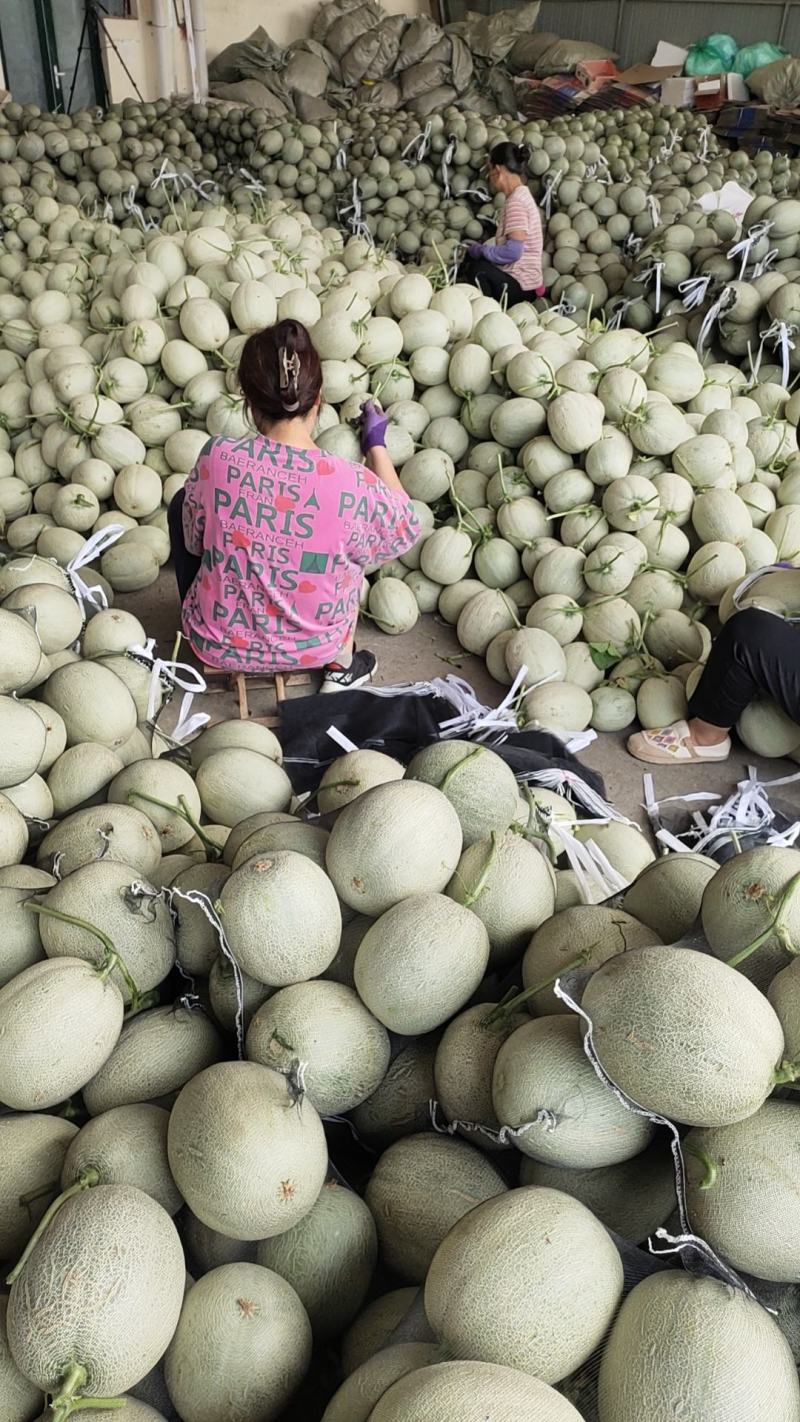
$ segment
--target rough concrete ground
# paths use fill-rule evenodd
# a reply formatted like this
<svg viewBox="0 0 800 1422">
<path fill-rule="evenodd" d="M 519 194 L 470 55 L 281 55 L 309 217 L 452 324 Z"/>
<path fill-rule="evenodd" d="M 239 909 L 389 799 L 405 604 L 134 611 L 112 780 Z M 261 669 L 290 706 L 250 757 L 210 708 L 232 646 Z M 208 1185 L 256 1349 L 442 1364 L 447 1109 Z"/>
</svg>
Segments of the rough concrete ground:
<svg viewBox="0 0 800 1422">
<path fill-rule="evenodd" d="M 463 652 L 451 627 L 435 616 L 425 614 L 410 632 L 396 638 L 384 634 L 368 621 L 359 624 L 358 643 L 374 651 L 379 661 L 378 681 L 385 686 L 456 674 L 470 683 L 481 702 L 495 707 L 506 692 L 489 675 L 482 659 Z M 726 763 L 686 768 L 653 767 L 656 794 L 659 798 L 701 791 L 727 796 L 747 773 L 747 765 L 755 764 L 763 781 L 797 772 L 798 766 L 791 761 L 759 759 L 736 741 L 732 757 Z M 621 812 L 644 823 L 642 781 L 643 767 L 625 752 L 626 733 L 601 735 L 579 758 L 603 776 L 608 797 Z M 161 656 L 170 657 L 179 625 L 179 603 L 171 569 L 164 568 L 156 584 L 137 593 L 117 596 L 116 603 L 139 616 L 149 635 L 156 638 Z M 234 695 L 227 691 L 196 698 L 193 710 L 207 710 L 214 721 L 238 714 Z M 274 694 L 267 690 L 248 695 L 254 715 L 269 715 L 274 709 Z M 783 799 L 800 807 L 800 782 L 776 793 Z M 293 693 L 304 696 L 311 688 L 302 686 Z"/>
</svg>

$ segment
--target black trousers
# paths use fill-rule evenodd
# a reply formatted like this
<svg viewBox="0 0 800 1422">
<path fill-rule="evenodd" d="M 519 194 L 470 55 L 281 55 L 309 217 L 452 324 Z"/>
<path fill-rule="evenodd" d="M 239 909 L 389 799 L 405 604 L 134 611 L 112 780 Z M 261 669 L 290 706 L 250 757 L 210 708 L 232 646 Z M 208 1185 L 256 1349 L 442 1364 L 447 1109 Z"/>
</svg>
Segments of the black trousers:
<svg viewBox="0 0 800 1422">
<path fill-rule="evenodd" d="M 506 291 L 508 305 L 537 299 L 534 291 L 524 291 L 517 280 L 501 268 L 484 259 L 467 259 L 459 271 L 459 279 L 476 286 L 487 295 L 500 300 Z"/>
<path fill-rule="evenodd" d="M 184 538 L 182 517 L 185 494 L 182 488 L 173 497 L 168 507 L 167 516 L 174 569 L 181 603 L 183 603 L 190 588 L 201 567 L 201 558 L 187 550 Z"/>
<path fill-rule="evenodd" d="M 793 720 L 800 724 L 800 628 L 778 616 L 755 608 L 749 608 L 737 613 L 725 623 L 713 647 L 701 679 L 689 704 L 689 715 L 719 727 L 730 728 L 735 725 L 743 711 L 759 693 L 767 695 Z"/>
</svg>

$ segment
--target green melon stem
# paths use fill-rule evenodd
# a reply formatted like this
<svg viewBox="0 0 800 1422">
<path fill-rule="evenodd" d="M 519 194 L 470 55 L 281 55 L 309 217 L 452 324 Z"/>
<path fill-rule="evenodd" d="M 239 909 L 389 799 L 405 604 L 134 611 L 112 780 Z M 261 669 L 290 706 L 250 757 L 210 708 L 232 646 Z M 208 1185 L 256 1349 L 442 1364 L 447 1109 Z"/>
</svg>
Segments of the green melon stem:
<svg viewBox="0 0 800 1422">
<path fill-rule="evenodd" d="M 115 969 L 119 970 L 131 997 L 131 1006 L 137 1006 L 140 1000 L 140 994 L 136 983 L 111 939 L 96 926 L 81 918 L 43 904 L 27 901 L 24 907 L 42 916 L 49 917 L 82 929 L 98 939 L 104 950 L 104 958 L 98 968 L 99 976 L 105 981 Z"/>
<path fill-rule="evenodd" d="M 494 1009 L 484 1022 L 483 1026 L 490 1026 L 496 1021 L 503 1020 L 528 1002 L 539 993 L 554 985 L 557 980 L 570 972 L 585 966 L 590 962 L 593 952 L 599 945 L 599 940 L 585 949 L 572 960 L 562 966 L 549 978 L 529 988 L 525 989 Z"/>
<path fill-rule="evenodd" d="M 787 932 L 784 921 L 785 915 L 800 887 L 800 873 L 797 873 L 789 882 L 780 895 L 771 920 L 767 927 L 750 943 L 727 961 L 728 966 L 736 968 L 770 940 L 774 936 L 786 951 L 794 955 L 800 954 L 800 943 L 794 941 Z"/>
<path fill-rule="evenodd" d="M 99 1184 L 101 1180 L 99 1172 L 91 1167 L 86 1167 L 80 1174 L 74 1183 L 56 1197 L 45 1212 L 27 1244 L 18 1262 L 5 1281 L 7 1285 L 12 1285 L 20 1276 L 34 1248 L 62 1206 L 70 1199 Z"/>
<path fill-rule="evenodd" d="M 477 746 L 469 754 L 448 769 L 438 787 L 442 793 L 446 793 L 447 788 L 455 775 L 458 772 L 471 761 L 483 753 L 485 747 Z"/>
<path fill-rule="evenodd" d="M 490 835 L 490 849 L 481 876 L 473 889 L 468 893 L 463 902 L 464 907 L 471 908 L 488 886 L 491 872 L 497 857 L 497 832 L 493 830 Z"/>
<path fill-rule="evenodd" d="M 705 1173 L 698 1186 L 702 1190 L 707 1190 L 713 1187 L 716 1182 L 718 1170 L 716 1161 L 702 1148 L 688 1140 L 684 1142 L 684 1150 L 704 1166 Z"/>
<path fill-rule="evenodd" d="M 52 1397 L 46 1415 L 50 1415 L 54 1422 L 66 1422 L 71 1415 L 81 1410 L 117 1410 L 125 1406 L 125 1398 L 90 1398 L 80 1395 L 79 1389 L 84 1387 L 88 1379 L 87 1369 L 81 1364 L 71 1363 L 65 1371 L 62 1384 L 58 1393 Z"/>
<path fill-rule="evenodd" d="M 143 791 L 133 790 L 128 792 L 127 800 L 130 805 L 135 798 L 157 806 L 174 814 L 183 819 L 189 825 L 200 840 L 209 859 L 214 860 L 221 858 L 221 852 L 219 848 L 206 834 L 189 809 L 184 796 L 180 795 L 176 804 L 164 801 Z"/>
</svg>

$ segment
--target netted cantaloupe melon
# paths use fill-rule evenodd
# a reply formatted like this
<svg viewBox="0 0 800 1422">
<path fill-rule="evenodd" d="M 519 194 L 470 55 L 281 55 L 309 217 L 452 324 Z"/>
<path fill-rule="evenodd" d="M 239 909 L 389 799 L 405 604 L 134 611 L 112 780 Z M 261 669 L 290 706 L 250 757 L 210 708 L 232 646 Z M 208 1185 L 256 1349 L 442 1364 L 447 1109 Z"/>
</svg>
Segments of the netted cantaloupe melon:
<svg viewBox="0 0 800 1422">
<path fill-rule="evenodd" d="M 425 1283 L 425 1312 L 435 1335 L 454 1357 L 507 1364 L 552 1384 L 562 1380 L 586 1361 L 603 1338 L 622 1297 L 623 1275 L 621 1258 L 604 1228 L 582 1204 L 566 1195 L 539 1187 L 522 1187 L 481 1204 L 454 1226 L 435 1254 Z M 530 1298 L 538 1299 L 535 1329 L 531 1327 Z"/>
<path fill-rule="evenodd" d="M 112 781 L 108 790 L 108 802 L 132 805 L 149 818 L 159 833 L 163 855 L 182 849 L 194 835 L 194 827 L 181 811 L 185 809 L 196 823 L 201 817 L 201 802 L 196 786 L 190 775 L 178 765 L 162 758 L 157 760 L 140 760 L 126 766 Z"/>
<path fill-rule="evenodd" d="M 687 1202 L 693 1228 L 736 1269 L 773 1282 L 800 1283 L 800 1209 L 796 1185 L 800 1152 L 797 1133 L 800 1109 L 794 1102 L 768 1101 L 744 1121 L 714 1129 L 693 1129 L 683 1142 L 687 1176 Z"/>
<path fill-rule="evenodd" d="M 60 715 L 66 727 L 68 746 L 83 742 L 96 742 L 112 749 L 124 743 L 136 729 L 137 711 L 133 698 L 124 683 L 103 664 L 89 661 L 80 661 L 59 667 L 48 679 L 41 692 L 41 698 Z"/>
<path fill-rule="evenodd" d="M 466 1009 L 451 1021 L 444 1032 L 434 1062 L 436 1099 L 447 1121 L 452 1124 L 460 1121 L 459 1133 L 485 1150 L 510 1149 L 482 1132 L 474 1132 L 469 1126 L 481 1125 L 491 1132 L 500 1132 L 500 1123 L 495 1114 L 492 1099 L 492 1076 L 498 1052 L 509 1036 L 528 1019 L 524 1012 L 494 1015 L 495 1003 L 481 1003 Z"/>
<path fill-rule="evenodd" d="M 405 1375 L 385 1392 L 369 1417 L 369 1422 L 430 1422 L 434 1418 L 458 1417 L 458 1422 L 483 1422 L 494 1413 L 505 1422 L 579 1422 L 580 1415 L 567 1399 L 538 1379 L 510 1367 L 478 1362 L 446 1362 L 425 1367 Z"/>
<path fill-rule="evenodd" d="M 351 1373 L 334 1395 L 323 1414 L 322 1422 L 369 1422 L 373 1409 L 389 1387 L 400 1378 L 441 1360 L 441 1349 L 434 1343 L 399 1343 L 386 1346 Z"/>
<path fill-rule="evenodd" d="M 509 1037 L 498 1052 L 492 1079 L 492 1097 L 495 1115 L 502 1124 L 520 1132 L 513 1138 L 522 1154 L 552 1164 L 574 1168 L 591 1168 L 618 1163 L 639 1154 L 651 1141 L 654 1129 L 647 1119 L 626 1109 L 599 1079 L 583 1050 L 581 1025 L 576 1017 L 559 1014 L 527 1022 Z"/>
<path fill-rule="evenodd" d="M 564 975 L 577 968 L 596 968 L 615 956 L 657 941 L 656 933 L 627 912 L 602 906 L 575 905 L 556 914 L 539 928 L 533 936 L 523 960 L 523 985 L 526 991 L 536 988 L 530 1004 L 538 1015 L 548 1015 L 569 1010 L 553 993 L 552 984 L 559 975 Z"/>
<path fill-rule="evenodd" d="M 79 807 L 105 802 L 107 785 L 124 767 L 123 759 L 108 747 L 86 742 L 69 747 L 56 759 L 48 775 L 48 786 L 53 798 L 54 814 L 60 819 Z"/>
<path fill-rule="evenodd" d="M 177 1186 L 192 1211 L 210 1227 L 237 1239 L 267 1238 L 291 1228 L 310 1211 L 325 1180 L 328 1152 L 321 1120 L 310 1101 L 293 1098 L 290 1083 L 278 1073 L 252 1062 L 227 1062 L 214 1065 L 196 1075 L 182 1090 L 170 1115 L 168 1143 L 169 1164 Z"/>
<path fill-rule="evenodd" d="M 40 937 L 38 917 L 26 907 L 32 893 L 31 887 L 14 887 L 10 885 L 0 885 L 0 921 L 3 925 L 3 945 L 0 957 L 0 987 L 11 981 L 15 975 L 45 957 Z"/>
<path fill-rule="evenodd" d="M 405 769 L 401 762 L 381 752 L 368 749 L 358 749 L 336 758 L 325 770 L 317 792 L 317 804 L 321 814 L 327 814 L 337 811 L 374 786 L 403 778 Z"/>
<path fill-rule="evenodd" d="M 670 853 L 644 868 L 627 890 L 623 902 L 626 911 L 654 930 L 661 942 L 674 943 L 687 934 L 697 921 L 704 892 L 719 867 L 715 861 L 702 855 L 691 853 Z"/>
<path fill-rule="evenodd" d="M 222 750 L 237 748 L 246 749 L 272 760 L 278 764 L 282 763 L 282 746 L 273 731 L 257 722 L 236 719 L 218 722 L 205 728 L 191 743 L 189 748 L 193 767 L 197 769 L 208 756 Z"/>
<path fill-rule="evenodd" d="M 58 863 L 62 878 L 71 874 L 85 864 L 102 859 L 127 864 L 144 878 L 149 878 L 160 863 L 161 849 L 158 835 L 151 821 L 140 810 L 128 805 L 107 804 L 75 811 L 50 830 L 37 848 L 37 863 L 45 869 L 52 868 L 56 855 L 60 856 Z"/>
<path fill-rule="evenodd" d="M 533 932 L 553 914 L 555 903 L 554 877 L 545 858 L 518 833 L 507 831 L 471 844 L 464 851 L 447 889 L 448 896 L 472 911 L 485 925 L 490 941 L 490 966 L 495 967 L 507 965 L 523 952 Z"/>
<path fill-rule="evenodd" d="M 242 969 L 257 980 L 276 987 L 316 977 L 330 964 L 338 948 L 341 934 L 341 915 L 335 889 L 327 875 L 305 855 L 283 850 L 252 857 L 233 872 L 221 890 L 220 901 L 227 940 L 233 954 Z"/>
<path fill-rule="evenodd" d="M 707 886 L 702 902 L 702 925 L 710 947 L 717 957 L 731 963 L 764 990 L 777 972 L 789 963 L 789 945 L 800 945 L 800 850 L 766 845 L 748 850 L 727 860 Z M 757 942 L 756 950 L 745 956 L 748 947 Z"/>
<path fill-rule="evenodd" d="M 255 1012 L 273 993 L 274 989 L 259 982 L 240 970 L 238 978 L 229 959 L 221 954 L 213 964 L 208 978 L 210 1007 L 216 1022 L 223 1030 L 232 1034 L 246 1033 Z"/>
<path fill-rule="evenodd" d="M 61 1172 L 61 1189 L 67 1190 L 87 1171 L 96 1172 L 99 1183 L 132 1185 L 150 1195 L 171 1215 L 175 1215 L 183 1202 L 170 1173 L 167 1156 L 167 1134 L 169 1113 L 157 1105 L 142 1103 L 118 1107 L 89 1120 L 69 1143 Z"/>
<path fill-rule="evenodd" d="M 256 829 L 242 841 L 232 859 L 232 869 L 237 870 L 249 859 L 267 856 L 274 851 L 287 850 L 304 855 L 324 871 L 326 867 L 326 851 L 330 833 L 318 825 L 292 818 Z"/>
<path fill-rule="evenodd" d="M 599 1378 L 599 1422 L 673 1422 L 682 1409 L 687 1418 L 702 1418 L 704 1422 L 795 1422 L 800 1412 L 800 1387 L 791 1351 L 776 1322 L 755 1300 L 712 1277 L 697 1277 L 683 1271 L 665 1271 L 640 1281 L 625 1300 L 602 1356 Z"/>
<path fill-rule="evenodd" d="M 161 1410 L 147 1401 L 137 1398 L 135 1394 L 131 1393 L 125 1395 L 124 1399 L 126 1422 L 165 1422 L 170 1413 Z M 114 1422 L 116 1409 L 101 1408 L 94 1412 L 95 1422 Z M 47 1413 L 39 1422 L 48 1422 Z M 170 1406 L 168 1397 L 165 1405 Z"/>
<path fill-rule="evenodd" d="M 244 841 L 257 829 L 282 822 L 295 822 L 295 817 L 287 812 L 260 812 L 240 820 L 231 830 L 226 840 L 223 852 L 223 861 L 231 867 L 233 860 Z"/>
<path fill-rule="evenodd" d="M 168 975 L 175 961 L 174 929 L 168 908 L 153 886 L 142 880 L 134 867 L 109 860 L 100 860 L 77 869 L 50 889 L 40 900 L 45 911 L 40 917 L 40 931 L 45 951 L 50 958 L 82 958 L 101 967 L 106 947 L 89 925 L 110 940 L 140 993 L 151 991 Z M 131 998 L 131 985 L 116 966 L 112 975 L 127 1004 Z"/>
<path fill-rule="evenodd" d="M 41 646 L 31 623 L 16 613 L 0 608 L 0 643 L 3 647 L 3 665 L 0 671 L 0 694 L 7 694 L 19 691 L 31 685 L 35 677 L 42 655 Z"/>
<path fill-rule="evenodd" d="M 144 1011 L 127 1022 L 111 1054 L 86 1084 L 83 1093 L 86 1108 L 94 1117 L 118 1106 L 153 1100 L 176 1091 L 199 1072 L 219 1059 L 222 1054 L 222 1040 L 217 1029 L 203 1011 L 178 1005 L 164 1005 Z"/>
<path fill-rule="evenodd" d="M 292 795 L 291 783 L 285 771 L 272 758 L 239 746 L 213 752 L 202 759 L 197 769 L 196 784 L 205 817 L 221 824 L 232 826 L 240 819 L 260 811 L 278 811 L 287 809 Z"/>
<path fill-rule="evenodd" d="M 369 1209 L 355 1192 L 333 1180 L 327 1180 L 308 1215 L 290 1230 L 278 1236 L 258 1242 L 256 1253 L 257 1263 L 279 1274 L 291 1284 L 306 1309 L 316 1342 L 326 1341 L 340 1334 L 361 1308 L 374 1272 L 378 1249 L 375 1223 Z"/>
<path fill-rule="evenodd" d="M 211 1229 L 196 1217 L 188 1207 L 184 1208 L 177 1220 L 186 1255 L 188 1268 L 195 1279 L 224 1264 L 236 1262 L 255 1262 L 257 1241 L 234 1240 Z"/>
<path fill-rule="evenodd" d="M 392 1336 L 420 1300 L 420 1290 L 415 1287 L 404 1287 L 383 1294 L 371 1301 L 345 1333 L 342 1341 L 341 1352 L 341 1362 L 342 1374 L 347 1377 L 390 1342 Z"/>
<path fill-rule="evenodd" d="M 430 1124 L 430 1102 L 435 1094 L 434 1061 L 439 1041 L 439 1034 L 430 1034 L 412 1040 L 406 1045 L 401 1044 L 388 1069 L 383 1081 L 373 1094 L 351 1112 L 350 1117 L 359 1136 L 377 1149 L 412 1132 L 426 1129 Z"/>
<path fill-rule="evenodd" d="M 518 787 L 512 770 L 501 758 L 488 748 L 468 741 L 451 740 L 436 742 L 418 751 L 409 764 L 407 774 L 409 780 L 421 781 L 439 789 L 453 805 L 460 821 L 465 847 L 487 836 L 493 831 L 505 831 L 515 816 L 518 796 Z"/>
<path fill-rule="evenodd" d="M 25 1246 L 32 1232 L 58 1191 L 58 1184 L 65 1155 L 70 1143 L 77 1133 L 77 1126 L 61 1117 L 44 1114 L 6 1114 L 0 1118 L 0 1259 L 16 1259 Z"/>
<path fill-rule="evenodd" d="M 114 1397 L 140 1380 L 161 1357 L 174 1333 L 184 1296 L 185 1262 L 177 1231 L 167 1212 L 144 1192 L 126 1185 L 99 1185 L 66 1201 L 36 1243 L 11 1291 L 8 1312 L 8 1334 L 12 1355 L 21 1372 L 43 1390 L 57 1395 L 72 1366 L 85 1370 L 81 1391 L 88 1397 Z M 102 1299 L 102 1307 L 86 1308 L 88 1298 Z"/>
<path fill-rule="evenodd" d="M 0 789 L 17 785 L 39 770 L 41 760 L 45 750 L 46 730 L 43 720 L 31 706 L 11 696 L 0 696 Z"/>
<path fill-rule="evenodd" d="M 256 1011 L 247 1032 L 246 1051 L 248 1059 L 287 1073 L 302 1062 L 304 1088 L 310 1100 L 322 1116 L 337 1115 L 351 1110 L 375 1091 L 385 1076 L 390 1057 L 389 1036 L 382 1024 L 368 1011 L 354 990 L 335 982 L 321 981 L 293 984 L 278 991 Z"/>
<path fill-rule="evenodd" d="M 605 823 L 601 821 L 580 825 L 575 830 L 576 838 L 586 844 L 595 844 L 612 866 L 629 885 L 657 857 L 644 835 L 636 826 L 613 820 Z"/>
<path fill-rule="evenodd" d="M 784 1033 L 786 1061 L 792 1064 L 800 1064 L 800 960 L 793 958 L 790 963 L 773 977 L 767 991 L 767 996 L 779 1019 Z"/>
<path fill-rule="evenodd" d="M 425 893 L 410 896 L 386 911 L 366 933 L 357 952 L 354 971 L 357 991 L 372 1013 L 389 1029 L 406 1036 L 428 1032 L 444 1023 L 466 1004 L 484 976 L 489 956 L 489 939 L 483 923 L 467 909 L 441 894 Z"/>
<path fill-rule="evenodd" d="M 0 1102 L 19 1111 L 45 1110 L 61 1102 L 83 1087 L 108 1059 L 120 1035 L 124 1009 L 123 997 L 115 984 L 82 959 L 62 958 L 37 962 L 19 974 L 0 990 L 0 1037 L 4 1045 L 0 1060 Z"/>
<path fill-rule="evenodd" d="M 462 850 L 463 837 L 458 816 L 445 794 L 424 782 L 406 779 L 373 787 L 342 811 L 333 827 L 327 851 L 327 869 L 340 898 L 355 910 L 376 917 L 411 894 L 438 893 L 444 890 L 454 871 Z"/>
<path fill-rule="evenodd" d="M 644 1241 L 669 1219 L 676 1207 L 675 1168 L 671 1151 L 664 1140 L 658 1138 L 647 1150 L 632 1159 L 611 1166 L 580 1170 L 545 1164 L 527 1157 L 522 1160 L 520 1171 L 520 1185 L 537 1185 L 564 1192 L 581 1201 L 610 1230 L 635 1244 Z"/>
<path fill-rule="evenodd" d="M 688 1125 L 726 1125 L 753 1115 L 771 1092 L 785 1046 L 780 1021 L 764 996 L 741 974 L 710 956 L 693 950 L 659 945 L 618 956 L 605 963 L 588 981 L 581 1004 L 594 1024 L 594 1043 L 603 1068 L 631 1099 L 648 1109 Z"/>
<path fill-rule="evenodd" d="M 233 1263 L 211 1271 L 193 1286 L 186 1298 L 176 1330 L 165 1359 L 165 1375 L 168 1391 L 184 1422 L 219 1422 L 223 1416 L 241 1422 L 269 1422 L 280 1415 L 305 1375 L 311 1359 L 311 1330 L 307 1315 L 294 1289 L 279 1275 L 257 1264 Z"/>
<path fill-rule="evenodd" d="M 502 1176 L 480 1151 L 465 1142 L 428 1132 L 410 1136 L 391 1145 L 378 1160 L 367 1186 L 365 1200 L 375 1219 L 382 1262 L 399 1278 L 410 1283 L 423 1283 L 436 1250 L 449 1231 L 468 1211 L 484 1201 L 505 1192 L 507 1188 Z"/>
<path fill-rule="evenodd" d="M 32 609 L 36 633 L 42 649 L 45 654 L 63 650 L 75 643 L 80 635 L 83 624 L 81 605 L 71 592 L 48 583 L 32 583 L 10 593 L 3 601 L 3 609 L 25 615 Z"/>
<path fill-rule="evenodd" d="M 229 866 L 217 861 L 192 866 L 177 874 L 172 884 L 176 894 L 171 901 L 175 922 L 175 943 L 178 960 L 183 970 L 192 976 L 208 977 L 219 951 L 219 937 L 202 904 L 183 895 L 202 895 L 213 906 L 230 874 Z"/>
<path fill-rule="evenodd" d="M 27 823 L 22 813 L 10 799 L 0 793 L 0 867 L 18 864 L 27 850 L 29 838 Z"/>
<path fill-rule="evenodd" d="M 0 1294 L 0 1417 L 5 1422 L 30 1422 L 39 1415 L 45 1400 L 41 1389 L 24 1377 L 17 1367 L 9 1349 L 6 1324 L 8 1297 Z M 391 1379 L 401 1374 L 397 1372 Z M 424 1362 L 430 1361 L 426 1356 Z"/>
</svg>

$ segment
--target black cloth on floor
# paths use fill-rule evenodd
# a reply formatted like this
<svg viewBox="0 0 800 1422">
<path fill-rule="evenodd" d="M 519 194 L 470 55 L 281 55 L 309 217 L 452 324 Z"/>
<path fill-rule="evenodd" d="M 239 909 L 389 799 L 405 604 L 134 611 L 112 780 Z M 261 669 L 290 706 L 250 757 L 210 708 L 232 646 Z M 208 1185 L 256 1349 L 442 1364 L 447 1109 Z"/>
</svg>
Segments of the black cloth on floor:
<svg viewBox="0 0 800 1422">
<path fill-rule="evenodd" d="M 281 723 L 279 734 L 284 753 L 284 766 L 296 794 L 315 791 L 327 766 L 344 752 L 326 733 L 331 724 L 359 748 L 377 749 L 406 764 L 420 748 L 441 739 L 440 725 L 454 717 L 456 710 L 447 698 L 435 694 L 382 696 L 361 689 L 333 694 L 291 698 L 279 704 Z M 583 766 L 558 738 L 542 731 L 529 730 L 510 733 L 502 744 L 489 747 L 510 765 L 515 774 L 557 767 L 577 774 L 600 795 L 606 794 L 601 776 Z"/>
</svg>

